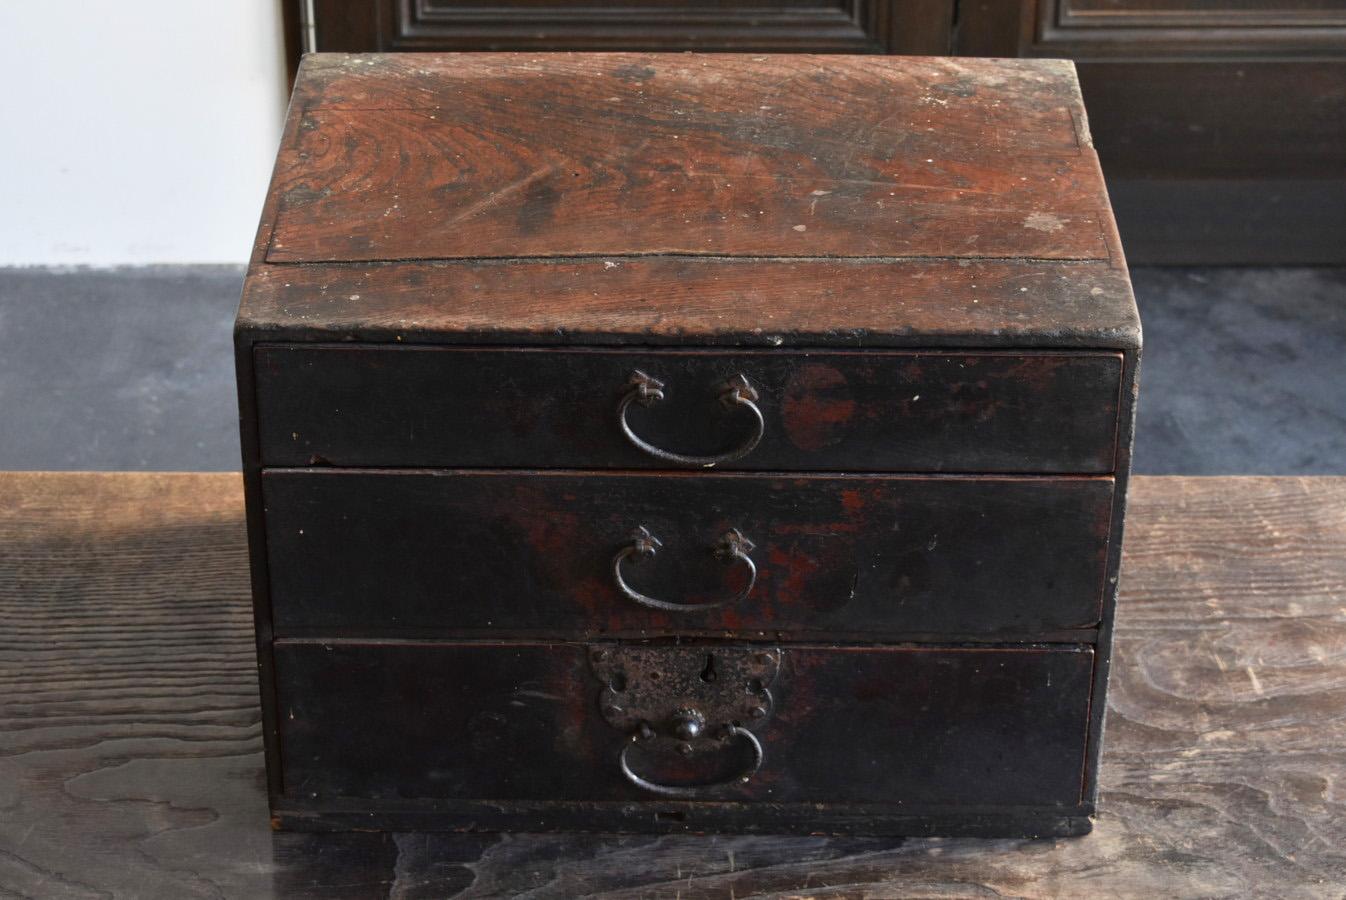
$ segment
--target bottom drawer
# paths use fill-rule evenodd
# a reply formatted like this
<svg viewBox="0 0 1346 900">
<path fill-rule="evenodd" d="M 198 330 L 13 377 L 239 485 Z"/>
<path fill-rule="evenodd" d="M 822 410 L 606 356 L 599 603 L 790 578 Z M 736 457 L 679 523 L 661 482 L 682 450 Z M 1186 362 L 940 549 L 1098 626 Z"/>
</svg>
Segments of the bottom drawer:
<svg viewBox="0 0 1346 900">
<path fill-rule="evenodd" d="M 274 645 L 284 796 L 292 804 L 442 800 L 557 802 L 657 799 L 877 804 L 1076 806 L 1081 802 L 1093 664 L 1092 648 L 1069 646 L 1004 648 L 578 644 L 277 641 Z"/>
</svg>

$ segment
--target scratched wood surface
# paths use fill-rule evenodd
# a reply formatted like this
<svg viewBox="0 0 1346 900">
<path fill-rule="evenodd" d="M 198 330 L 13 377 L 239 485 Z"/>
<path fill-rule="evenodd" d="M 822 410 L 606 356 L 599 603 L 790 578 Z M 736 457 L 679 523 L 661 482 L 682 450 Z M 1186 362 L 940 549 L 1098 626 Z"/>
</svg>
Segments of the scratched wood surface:
<svg viewBox="0 0 1346 900">
<path fill-rule="evenodd" d="M 960 260 L 954 263 L 904 259 L 717 259 L 674 257 L 616 257 L 595 259 L 487 260 L 361 265 L 252 265 L 238 319 L 260 339 L 363 340 L 416 343 L 649 344 L 881 347 L 986 346 L 1137 347 L 1141 330 L 1124 265 L 1098 261 L 1046 263 L 1028 260 Z"/>
<path fill-rule="evenodd" d="M 297 78 L 292 127 L 280 148 L 273 192 L 280 200 L 266 258 L 271 263 L 622 254 L 793 256 L 906 256 L 1107 259 L 1111 220 L 1072 65 L 1066 61 L 725 54 L 469 54 L 320 55 L 307 57 Z"/>
<path fill-rule="evenodd" d="M 251 337 L 543 343 L 682 343 L 778 346 L 1038 345 L 1134 348 L 1140 327 L 1072 65 L 1064 61 L 719 54 L 474 54 L 308 55 L 299 75 L 238 318 Z"/>
<path fill-rule="evenodd" d="M 1090 837 L 1044 842 L 804 838 L 272 834 L 267 828 L 239 478 L 228 474 L 24 474 L 0 476 L 0 896 L 37 897 L 719 897 L 1342 897 L 1346 891 L 1346 478 L 1137 478 L 1133 485 L 1098 824 Z"/>
</svg>

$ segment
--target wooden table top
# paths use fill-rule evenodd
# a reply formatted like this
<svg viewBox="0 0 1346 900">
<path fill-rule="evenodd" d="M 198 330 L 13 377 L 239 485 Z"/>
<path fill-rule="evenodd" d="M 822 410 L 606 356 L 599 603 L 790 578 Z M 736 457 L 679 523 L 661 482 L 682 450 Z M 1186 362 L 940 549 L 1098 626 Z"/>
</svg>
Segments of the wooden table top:
<svg viewBox="0 0 1346 900">
<path fill-rule="evenodd" d="M 1346 897 L 1346 478 L 1136 478 L 1133 484 L 1102 777 L 1101 812 L 1092 836 L 1052 841 L 696 836 L 273 834 L 268 827 L 247 580 L 240 478 L 232 474 L 0 474 L 0 897 L 511 897 L 961 897 L 965 896 Z"/>
</svg>

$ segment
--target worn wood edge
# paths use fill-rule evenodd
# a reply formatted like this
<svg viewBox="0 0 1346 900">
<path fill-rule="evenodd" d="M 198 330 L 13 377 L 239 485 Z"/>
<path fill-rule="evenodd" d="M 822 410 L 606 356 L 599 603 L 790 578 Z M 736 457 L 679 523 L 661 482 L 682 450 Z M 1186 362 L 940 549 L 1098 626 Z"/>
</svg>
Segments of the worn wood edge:
<svg viewBox="0 0 1346 900">
<path fill-rule="evenodd" d="M 613 259 L 472 261 L 398 264 L 278 266 L 256 262 L 247 274 L 235 327 L 241 341 L 313 340 L 598 346 L 649 345 L 792 347 L 1053 347 L 1137 350 L 1142 342 L 1139 315 L 1126 271 L 1104 262 L 1049 264 L 1008 260 L 963 261 L 948 272 L 932 269 L 928 259 L 715 260 L 662 257 L 616 263 Z M 839 329 L 826 311 L 840 304 L 873 311 L 857 323 Z M 1025 276 L 1041 279 L 1059 293 L 1045 300 L 1013 284 Z M 843 280 L 853 266 L 878 276 L 867 287 Z M 813 293 L 805 294 L 796 276 L 802 267 L 814 269 Z M 981 275 L 1001 286 L 978 297 L 972 286 Z M 736 282 L 716 287 L 723 276 L 758 285 L 748 294 Z M 682 325 L 664 325 L 666 315 L 677 307 Z M 778 304 L 782 296 L 791 296 L 795 311 Z"/>
<path fill-rule="evenodd" d="M 862 481 L 869 480 L 896 481 L 1011 481 L 1041 484 L 1054 481 L 1074 483 L 1082 481 L 1116 482 L 1113 472 L 1084 473 L 1014 472 L 914 472 L 799 470 L 780 471 L 776 470 L 717 469 L 710 473 L 689 469 L 608 468 L 602 469 L 566 468 L 484 468 L 441 466 L 295 466 L 277 465 L 264 467 L 267 474 L 310 477 L 350 474 L 395 477 L 407 475 L 537 477 L 620 477 L 700 480 L 704 478 L 753 480 L 766 479 Z"/>
<path fill-rule="evenodd" d="M 1050 482 L 1070 483 L 1087 482 L 1112 483 L 1115 491 L 1116 476 L 1111 472 L 1069 473 L 1032 472 L 997 472 L 865 471 L 716 469 L 712 474 L 690 469 L 621 468 L 593 469 L 567 468 L 489 468 L 414 466 L 399 467 L 381 466 L 310 466 L 270 465 L 264 468 L 264 474 L 306 477 L 317 477 L 347 474 L 396 478 L 408 475 L 455 477 L 461 476 L 486 477 L 617 477 L 700 480 L 705 478 L 747 480 L 784 479 L 806 481 L 924 481 L 1021 482 L 1041 485 Z"/>
<path fill-rule="evenodd" d="M 922 837 L 1040 838 L 1078 836 L 1091 832 L 1094 808 L 1087 803 L 1074 807 L 1013 807 L 797 804 L 651 801 L 555 802 L 426 801 L 414 803 L 363 802 L 304 805 L 284 797 L 272 805 L 272 829 L 286 831 L 412 830 L 417 831 L 635 833 L 657 834 L 700 833 L 846 835 Z"/>
<path fill-rule="evenodd" d="M 714 644 L 766 643 L 787 646 L 826 641 L 855 646 L 879 645 L 910 649 L 916 645 L 962 648 L 972 645 L 982 649 L 1017 647 L 1044 648 L 1094 645 L 1098 638 L 1099 628 L 1045 629 L 1040 631 L 969 633 L 954 632 L 872 631 L 850 631 L 829 629 L 824 633 L 799 629 L 791 631 L 732 631 L 701 628 L 679 628 L 675 638 L 641 629 L 586 630 L 582 626 L 566 630 L 545 628 L 513 629 L 439 627 L 370 629 L 365 627 L 342 626 L 318 628 L 277 628 L 272 636 L 276 642 L 315 643 L 402 643 L 417 645 L 439 642 L 452 643 L 502 643 L 526 634 L 528 639 L 558 643 L 571 642 L 589 644 L 618 640 L 628 643 L 670 643 L 686 639 L 709 645 Z"/>
<path fill-rule="evenodd" d="M 945 351 L 1010 349 L 1125 350 L 1135 347 L 1140 339 L 1138 332 L 1128 329 L 1105 332 L 1055 331 L 1047 335 L 1025 331 L 982 333 L 962 330 L 939 332 L 812 331 L 789 335 L 768 331 L 699 333 L 695 335 L 666 334 L 637 330 L 551 330 L 487 329 L 456 332 L 375 326 L 341 325 L 332 328 L 248 321 L 242 323 L 252 343 L 302 343 L 345 342 L 350 343 L 500 347 L 519 346 L 570 348 L 747 348 L 786 348 L 803 351 L 841 348 Z"/>
<path fill-rule="evenodd" d="M 303 55 L 295 81 L 295 94 L 307 108 L 323 108 L 324 91 L 353 71 L 365 76 L 384 70 L 414 69 L 455 71 L 463 61 L 485 65 L 544 59 L 566 63 L 585 59 L 610 66 L 639 62 L 654 65 L 685 65 L 688 60 L 728 59 L 739 60 L 748 55 L 768 61 L 783 59 L 803 63 L 828 64 L 851 61 L 868 67 L 936 69 L 950 61 L 963 68 L 980 70 L 990 73 L 1009 67 L 1052 77 L 1058 90 L 1074 81 L 1078 98 L 1077 70 L 1070 59 L 1049 57 L 1000 57 L 843 53 L 735 52 L 586 51 L 487 50 L 483 51 L 413 51 L 356 53 L 335 51 L 312 52 Z"/>
<path fill-rule="evenodd" d="M 1130 487 L 1137 406 L 1139 393 L 1140 335 L 1137 329 L 1137 347 L 1125 353 L 1119 387 L 1117 427 L 1115 433 L 1113 506 L 1101 596 L 1100 616 L 1094 661 L 1094 675 L 1081 797 L 1092 804 L 1098 800 L 1103 749 L 1107 727 L 1108 691 L 1114 654 L 1113 641 L 1124 560 L 1124 539 Z"/>
<path fill-rule="evenodd" d="M 247 281 L 234 330 L 234 351 L 245 516 L 254 631 L 266 777 L 269 795 L 274 796 L 283 791 L 284 768 L 282 763 L 274 657 L 272 649 L 273 623 L 270 599 L 270 581 L 265 509 L 262 488 L 262 454 L 252 337 L 240 323 L 242 306 L 247 296 Z M 263 257 L 269 234 L 268 219 L 273 219 L 275 197 L 270 197 L 264 214 L 254 258 Z"/>
<path fill-rule="evenodd" d="M 870 641 L 832 641 L 830 637 L 802 636 L 779 644 L 797 651 L 815 650 L 845 654 L 854 652 L 872 654 L 890 651 L 897 652 L 981 653 L 989 651 L 1034 654 L 1069 654 L 1094 653 L 1094 646 L 1084 641 L 1052 642 L 1038 640 L 1023 642 L 994 641 L 990 643 L 951 640 L 947 637 L 935 642 L 920 641 L 884 642 L 876 646 Z M 511 637 L 500 639 L 455 638 L 444 635 L 405 637 L 338 636 L 325 634 L 318 636 L 275 636 L 273 644 L 288 646 L 328 646 L 383 647 L 396 646 L 422 648 L 465 647 L 484 644 L 493 647 L 562 647 L 583 648 L 616 642 L 614 637 L 589 638 L 572 634 L 559 640 L 514 630 Z M 684 635 L 680 633 L 656 636 L 632 644 L 681 646 Z M 734 638 L 698 640 L 695 644 L 707 646 L 758 644 L 763 641 Z"/>
</svg>

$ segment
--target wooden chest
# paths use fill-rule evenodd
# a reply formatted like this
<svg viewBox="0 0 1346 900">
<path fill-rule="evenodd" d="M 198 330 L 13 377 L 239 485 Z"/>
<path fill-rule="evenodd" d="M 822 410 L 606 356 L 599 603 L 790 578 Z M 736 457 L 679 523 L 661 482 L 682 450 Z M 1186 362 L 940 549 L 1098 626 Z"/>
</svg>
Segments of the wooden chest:
<svg viewBox="0 0 1346 900">
<path fill-rule="evenodd" d="M 1070 63 L 812 55 L 310 55 L 298 81 L 239 314 L 237 362 L 269 785 L 277 827 L 1059 835 L 1087 832 L 1094 805 L 1140 342 L 1138 316 Z"/>
</svg>

